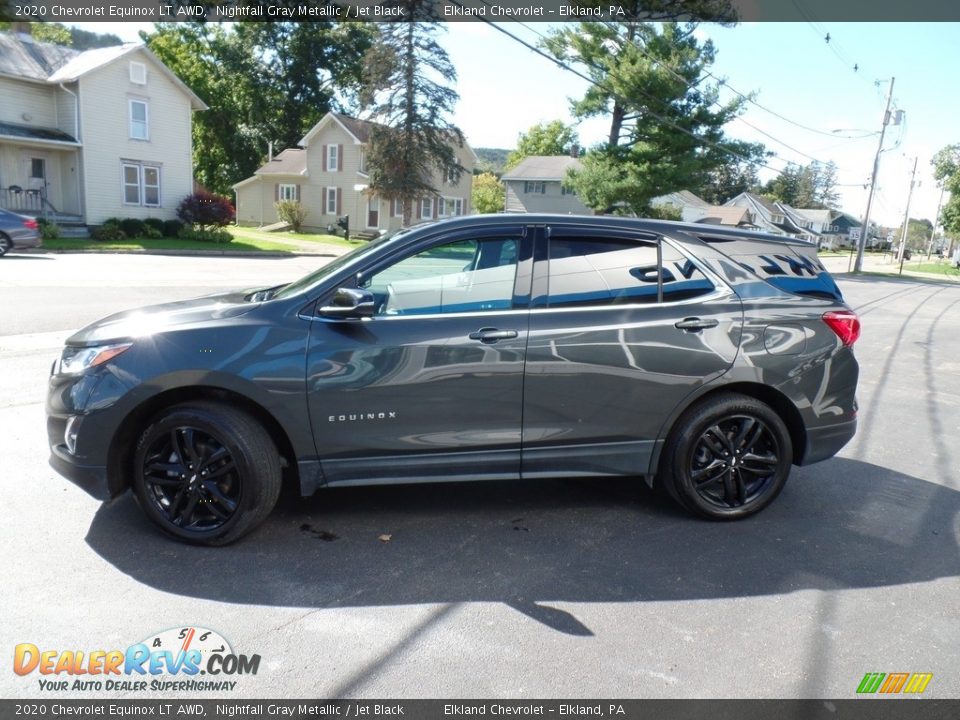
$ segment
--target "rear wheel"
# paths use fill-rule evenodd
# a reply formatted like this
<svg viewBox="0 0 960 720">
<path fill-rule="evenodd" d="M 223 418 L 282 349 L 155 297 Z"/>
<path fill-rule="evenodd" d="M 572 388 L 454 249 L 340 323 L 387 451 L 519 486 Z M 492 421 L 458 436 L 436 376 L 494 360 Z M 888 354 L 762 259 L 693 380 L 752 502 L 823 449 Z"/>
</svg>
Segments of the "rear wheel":
<svg viewBox="0 0 960 720">
<path fill-rule="evenodd" d="M 13 248 L 13 244 L 9 237 L 2 233 L 0 233 L 0 257 L 4 256 L 8 252 Z"/>
<path fill-rule="evenodd" d="M 775 411 L 764 403 L 751 397 L 737 394 L 723 394 L 702 402 L 685 412 L 671 432 L 663 457 L 664 465 L 659 478 L 669 493 L 680 503 L 697 514 L 714 519 L 739 519 L 755 514 L 771 503 L 781 491 L 788 477 L 792 460 L 792 445 L 788 429 Z"/>
<path fill-rule="evenodd" d="M 134 491 L 143 511 L 163 531 L 181 540 L 195 544 L 222 545 L 238 539 L 263 521 L 275 505 L 279 494 L 281 478 L 280 460 L 274 443 L 263 427 L 246 413 L 218 403 L 197 402 L 170 408 L 153 421 L 141 435 L 134 456 Z"/>
</svg>

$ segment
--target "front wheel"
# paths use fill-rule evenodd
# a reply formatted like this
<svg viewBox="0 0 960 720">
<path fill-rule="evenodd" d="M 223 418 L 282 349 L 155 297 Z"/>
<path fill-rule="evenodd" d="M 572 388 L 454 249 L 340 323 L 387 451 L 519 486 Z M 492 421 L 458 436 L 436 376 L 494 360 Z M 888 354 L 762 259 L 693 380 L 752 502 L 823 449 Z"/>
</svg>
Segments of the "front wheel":
<svg viewBox="0 0 960 720">
<path fill-rule="evenodd" d="M 788 430 L 779 415 L 765 403 L 748 396 L 730 393 L 711 398 L 687 410 L 672 430 L 663 456 L 664 466 L 659 479 L 675 499 L 694 513 L 710 518 L 730 520 L 743 518 L 755 514 L 771 503 L 781 491 L 788 477 L 792 460 L 792 444 Z"/>
<path fill-rule="evenodd" d="M 0 233 L 0 257 L 4 256 L 8 252 L 13 248 L 13 244 L 9 237 L 2 233 Z"/>
<path fill-rule="evenodd" d="M 274 443 L 261 424 L 245 413 L 219 403 L 197 402 L 170 408 L 152 422 L 141 435 L 134 456 L 134 491 L 143 511 L 164 532 L 186 542 L 207 545 L 223 545 L 238 539 L 263 521 L 275 505 L 279 494 L 281 478 L 280 460 Z"/>
</svg>

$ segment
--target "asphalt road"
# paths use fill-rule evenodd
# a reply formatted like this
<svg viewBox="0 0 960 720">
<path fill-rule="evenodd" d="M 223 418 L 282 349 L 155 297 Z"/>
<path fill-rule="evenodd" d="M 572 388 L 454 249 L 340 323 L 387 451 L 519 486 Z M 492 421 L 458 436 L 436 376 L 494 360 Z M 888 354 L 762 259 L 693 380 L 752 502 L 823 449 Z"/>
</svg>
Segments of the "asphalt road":
<svg viewBox="0 0 960 720">
<path fill-rule="evenodd" d="M 23 678 L 9 671 L 15 644 L 29 642 L 43 649 L 119 650 L 169 628 L 195 626 L 217 630 L 240 653 L 262 656 L 258 674 L 238 677 L 236 690 L 202 697 L 500 697 L 852 697 L 865 672 L 932 672 L 925 696 L 960 698 L 960 446 L 960 287 L 907 281 L 840 279 L 840 286 L 865 323 L 857 351 L 862 367 L 860 433 L 835 460 L 796 470 L 778 501 L 757 518 L 731 525 L 692 520 L 632 481 L 555 481 L 342 489 L 303 500 L 288 492 L 263 528 L 234 546 L 218 549 L 193 548 L 169 541 L 147 525 L 129 494 L 102 506 L 48 468 L 42 401 L 49 366 L 68 331 L 104 314 L 150 302 L 285 280 L 310 270 L 320 260 L 16 255 L 0 260 L 0 448 L 2 488 L 0 627 L 0 698 L 44 697 L 36 673 Z M 157 693 L 76 691 L 46 697 L 146 697 Z"/>
</svg>

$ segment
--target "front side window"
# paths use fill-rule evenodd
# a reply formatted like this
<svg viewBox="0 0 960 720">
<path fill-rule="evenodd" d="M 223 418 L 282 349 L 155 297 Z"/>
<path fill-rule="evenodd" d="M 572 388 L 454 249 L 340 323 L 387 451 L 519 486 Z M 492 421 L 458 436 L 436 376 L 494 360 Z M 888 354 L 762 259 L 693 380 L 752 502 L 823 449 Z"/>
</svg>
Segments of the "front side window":
<svg viewBox="0 0 960 720">
<path fill-rule="evenodd" d="M 517 265 L 519 239 L 510 237 L 459 241 L 436 246 L 405 258 L 370 277 L 363 285 L 373 293 L 376 299 L 378 315 L 396 316 L 504 310 L 511 308 Z"/>
<path fill-rule="evenodd" d="M 564 237 L 556 237 L 549 240 L 549 270 L 548 303 L 550 307 L 606 306 L 620 304 L 657 303 L 657 283 L 658 271 L 657 248 L 655 243 L 623 239 Z M 663 260 L 662 268 L 664 301 L 677 301 L 709 292 L 714 288 L 700 270 L 687 258 L 665 243 L 662 247 Z"/>
<path fill-rule="evenodd" d="M 129 138 L 139 140 L 149 140 L 149 133 L 148 104 L 144 101 L 136 100 L 129 100 Z"/>
</svg>

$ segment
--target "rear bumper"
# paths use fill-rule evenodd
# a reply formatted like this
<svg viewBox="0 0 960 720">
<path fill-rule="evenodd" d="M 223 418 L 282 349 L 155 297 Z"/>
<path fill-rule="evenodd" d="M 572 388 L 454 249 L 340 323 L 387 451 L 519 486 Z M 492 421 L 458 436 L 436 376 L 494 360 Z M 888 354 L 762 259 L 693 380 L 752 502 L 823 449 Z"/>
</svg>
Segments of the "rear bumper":
<svg viewBox="0 0 960 720">
<path fill-rule="evenodd" d="M 809 465 L 832 457 L 840 450 L 855 436 L 858 420 L 854 419 L 835 424 L 808 429 L 806 433 L 805 453 L 798 465 Z"/>
</svg>

